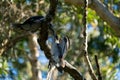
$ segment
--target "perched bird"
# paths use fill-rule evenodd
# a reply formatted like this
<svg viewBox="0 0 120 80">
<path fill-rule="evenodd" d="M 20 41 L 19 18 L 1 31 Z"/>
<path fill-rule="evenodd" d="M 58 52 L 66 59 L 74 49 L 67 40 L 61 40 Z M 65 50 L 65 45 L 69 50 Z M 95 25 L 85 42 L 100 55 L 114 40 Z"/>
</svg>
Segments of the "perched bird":
<svg viewBox="0 0 120 80">
<path fill-rule="evenodd" d="M 63 37 L 59 42 L 58 47 L 60 52 L 59 56 L 60 60 L 61 58 L 65 58 L 66 54 L 66 52 L 68 49 L 70 45 L 70 41 L 69 41 L 68 37 Z"/>
<path fill-rule="evenodd" d="M 19 32 L 26 31 L 36 32 L 40 27 L 41 26 L 44 19 L 44 17 L 42 16 L 33 16 L 29 18 L 27 20 L 21 24 L 19 23 L 13 24 L 13 28 L 14 30 Z"/>
<path fill-rule="evenodd" d="M 33 25 L 31 24 L 39 22 L 44 19 L 44 16 L 33 16 L 29 18 L 22 24 L 28 24 Z"/>
<path fill-rule="evenodd" d="M 70 41 L 69 41 L 68 37 L 64 37 L 59 41 L 58 48 L 60 53 L 59 56 L 58 56 L 60 61 L 58 62 L 60 62 L 60 66 L 65 67 L 65 65 L 63 61 L 67 53 L 67 51 L 70 45 Z"/>
<path fill-rule="evenodd" d="M 68 38 L 69 37 L 63 37 L 59 40 L 55 38 L 53 38 L 53 40 L 51 50 L 52 56 L 54 60 L 56 63 L 57 64 L 59 64 L 57 66 L 59 71 L 62 72 L 62 71 L 61 67 L 65 67 L 64 61 L 63 63 L 65 57 L 70 44 L 70 42 Z"/>
</svg>

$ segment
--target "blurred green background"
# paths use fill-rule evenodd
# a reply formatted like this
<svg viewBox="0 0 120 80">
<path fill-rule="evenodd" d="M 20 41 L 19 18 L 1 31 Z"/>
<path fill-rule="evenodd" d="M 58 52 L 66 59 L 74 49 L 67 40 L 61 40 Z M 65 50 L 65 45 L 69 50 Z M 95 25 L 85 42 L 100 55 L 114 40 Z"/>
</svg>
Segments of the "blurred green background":
<svg viewBox="0 0 120 80">
<path fill-rule="evenodd" d="M 90 59 L 94 69 L 96 70 L 94 55 L 97 55 L 101 70 L 102 76 L 104 80 L 120 80 L 120 40 L 119 38 L 115 36 L 113 31 L 106 22 L 105 22 L 97 15 L 95 11 L 89 8 L 88 11 L 87 22 L 88 30 L 88 51 Z M 70 48 L 67 55 L 65 59 L 75 67 L 76 67 L 78 71 L 79 71 L 90 80 L 91 80 L 87 69 L 84 61 L 84 57 L 80 55 L 80 44 L 81 40 L 80 39 L 81 27 L 83 27 L 82 19 L 83 17 L 83 7 L 75 6 L 69 4 L 65 4 L 63 0 L 59 0 L 58 6 L 57 9 L 56 16 L 52 23 L 53 23 L 55 31 L 57 32 L 58 36 L 67 35 L 70 39 L 71 45 L 70 43 Z M 11 37 L 15 37 L 20 34 L 14 32 L 11 28 L 12 26 L 11 24 L 16 22 L 21 23 L 23 22 L 31 16 L 40 15 L 41 15 L 45 16 L 49 7 L 49 0 L 1 0 L 0 3 L 0 45 L 1 47 L 3 43 L 8 42 Z M 30 54 L 30 49 L 29 51 L 27 39 L 23 39 L 23 40 L 19 42 L 13 47 L 6 51 L 6 52 L 0 56 L 0 80 L 29 80 L 31 76 L 31 66 L 29 61 L 25 55 Z M 113 11 L 114 15 L 120 17 L 120 0 L 113 0 L 113 2 L 110 1 L 112 0 L 101 0 L 107 7 Z M 41 64 L 41 69 L 43 80 L 45 80 L 47 73 L 48 69 L 47 64 L 48 66 L 48 61 L 44 55 L 44 53 L 40 51 L 40 57 L 38 58 Z M 65 74 L 60 76 L 65 80 L 72 80 L 71 76 L 65 73 Z"/>
</svg>

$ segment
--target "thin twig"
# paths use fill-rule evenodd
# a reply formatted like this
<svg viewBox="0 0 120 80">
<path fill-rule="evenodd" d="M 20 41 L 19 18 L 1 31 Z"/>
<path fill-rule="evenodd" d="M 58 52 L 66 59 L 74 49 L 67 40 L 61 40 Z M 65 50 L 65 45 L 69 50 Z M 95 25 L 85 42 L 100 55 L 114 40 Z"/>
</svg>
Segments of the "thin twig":
<svg viewBox="0 0 120 80">
<path fill-rule="evenodd" d="M 93 80 L 97 80 L 97 78 L 95 74 L 92 66 L 88 55 L 87 46 L 88 48 L 87 41 L 87 12 L 88 4 L 88 0 L 84 0 L 84 5 L 85 3 L 84 7 L 84 11 L 83 22 L 84 28 L 83 32 L 84 40 L 84 55 L 86 63 L 87 63 L 90 75 Z"/>
<path fill-rule="evenodd" d="M 95 60 L 97 68 L 98 78 L 98 80 L 102 80 L 101 72 L 100 71 L 100 67 L 98 62 L 98 58 L 96 54 L 95 56 Z"/>
</svg>

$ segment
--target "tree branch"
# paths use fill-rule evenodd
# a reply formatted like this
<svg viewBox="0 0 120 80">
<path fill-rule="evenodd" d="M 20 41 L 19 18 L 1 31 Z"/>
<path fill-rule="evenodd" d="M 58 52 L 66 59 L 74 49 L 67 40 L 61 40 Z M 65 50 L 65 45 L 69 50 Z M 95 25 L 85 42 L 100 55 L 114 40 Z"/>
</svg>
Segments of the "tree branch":
<svg viewBox="0 0 120 80">
<path fill-rule="evenodd" d="M 98 80 L 102 80 L 102 78 L 99 65 L 98 60 L 98 58 L 96 54 L 95 56 L 95 60 L 97 68 L 98 78 Z"/>
<path fill-rule="evenodd" d="M 69 73 L 75 80 L 86 80 L 82 75 L 82 74 L 78 72 L 78 70 L 66 61 L 64 59 L 65 65 L 65 67 L 63 69 L 64 71 Z"/>
<path fill-rule="evenodd" d="M 54 61 L 55 62 L 53 58 L 52 60 L 52 54 L 51 56 L 50 50 L 46 44 L 46 41 L 48 37 L 48 27 L 47 23 L 48 23 L 52 20 L 55 15 L 55 11 L 57 4 L 56 5 L 57 1 L 58 0 L 50 0 L 50 9 L 47 15 L 46 14 L 46 19 L 43 24 L 42 23 L 41 30 L 39 36 L 38 42 L 41 48 L 41 50 L 43 50 L 45 54 L 45 56 L 51 61 L 49 62 L 54 62 L 52 64 L 55 66 L 57 65 L 55 65 Z M 69 73 L 75 80 L 83 80 L 84 79 L 85 80 L 83 76 L 72 66 L 66 61 L 65 64 L 66 64 L 64 68 L 63 69 L 64 71 Z M 52 71 L 53 70 L 51 70 L 50 75 Z M 48 74 L 48 78 L 49 80 L 49 76 Z"/>
<path fill-rule="evenodd" d="M 31 34 L 29 33 L 25 33 L 27 34 L 23 34 L 16 37 L 12 39 L 8 40 L 9 41 L 2 46 L 0 46 L 0 55 L 1 55 L 5 52 L 12 47 L 18 42 L 24 38 L 25 38 L 29 35 Z"/>
<path fill-rule="evenodd" d="M 39 40 L 38 41 L 41 47 L 41 50 L 43 50 L 45 54 L 45 55 L 48 59 L 52 59 L 50 51 L 51 50 L 47 47 L 46 42 L 47 38 L 48 40 L 48 25 L 52 20 L 55 15 L 55 13 L 57 5 L 57 0 L 50 0 L 50 5 L 49 10 L 45 18 L 45 19 L 42 24 L 41 29 L 39 36 Z"/>
<path fill-rule="evenodd" d="M 51 64 L 54 64 L 55 61 L 52 59 L 52 54 L 51 56 L 50 50 L 46 44 L 47 36 L 48 36 L 48 32 L 44 30 L 46 26 L 45 25 L 43 29 L 42 27 L 42 31 L 41 29 L 39 39 L 38 41 L 42 50 L 44 51 L 46 57 L 52 62 L 54 62 Z M 75 80 L 85 80 L 83 76 L 76 70 L 78 69 L 76 69 L 66 61 L 65 63 L 65 67 L 63 69 L 64 71 L 69 73 Z"/>
<path fill-rule="evenodd" d="M 96 76 L 91 63 L 89 58 L 88 53 L 85 52 L 84 54 L 86 63 L 88 65 L 88 69 L 91 77 L 93 80 L 98 80 Z"/>
<path fill-rule="evenodd" d="M 51 80 L 52 76 L 53 73 L 56 68 L 54 65 L 53 65 L 49 71 L 47 77 L 47 79 L 45 80 Z"/>
<path fill-rule="evenodd" d="M 88 5 L 89 3 L 89 8 L 90 8 L 96 11 L 96 12 L 101 18 L 102 19 L 107 22 L 114 31 L 115 31 L 116 35 L 116 36 L 120 37 L 120 18 L 119 18 L 115 16 L 114 15 L 113 13 L 108 10 L 104 4 L 99 1 L 101 0 L 87 0 L 89 1 Z M 67 3 L 68 3 L 79 6 L 84 6 L 84 0 L 63 0 Z"/>
<path fill-rule="evenodd" d="M 84 41 L 83 46 L 84 44 L 83 48 L 83 52 L 85 59 L 86 64 L 87 64 L 90 75 L 93 80 L 97 80 L 97 78 L 95 74 L 92 66 L 90 60 L 88 56 L 88 52 L 87 47 L 88 47 L 87 40 L 87 12 L 88 4 L 88 0 L 85 0 L 84 3 L 85 4 L 84 7 L 83 20 L 84 29 L 83 30 L 83 37 Z"/>
<path fill-rule="evenodd" d="M 46 22 L 48 22 L 52 21 L 52 20 L 55 16 L 55 14 L 57 6 L 58 0 L 48 0 L 50 1 L 50 5 L 49 10 L 46 16 Z"/>
</svg>

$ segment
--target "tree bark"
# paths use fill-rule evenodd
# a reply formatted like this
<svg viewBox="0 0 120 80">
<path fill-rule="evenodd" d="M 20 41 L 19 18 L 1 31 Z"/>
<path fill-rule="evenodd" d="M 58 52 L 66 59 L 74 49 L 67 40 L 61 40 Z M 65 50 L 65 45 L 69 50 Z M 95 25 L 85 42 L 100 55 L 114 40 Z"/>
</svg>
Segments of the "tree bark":
<svg viewBox="0 0 120 80">
<path fill-rule="evenodd" d="M 31 52 L 31 56 L 29 58 L 32 68 L 32 76 L 31 80 L 42 80 L 42 75 L 40 69 L 40 62 L 38 61 L 39 53 L 38 47 L 39 47 L 37 40 L 37 38 L 36 34 L 32 34 L 28 37 L 29 41 L 29 47 Z"/>
<path fill-rule="evenodd" d="M 116 36 L 120 37 L 120 18 L 119 18 L 115 16 L 114 15 L 111 11 L 107 9 L 105 5 L 101 2 L 99 1 L 101 0 L 87 0 L 89 1 L 88 5 L 89 3 L 89 8 L 93 9 L 94 10 L 95 10 L 98 15 L 98 16 L 102 17 L 100 18 L 107 22 L 108 26 L 109 24 L 110 26 L 114 31 Z M 65 2 L 71 4 L 79 6 L 84 6 L 84 0 L 64 0 Z"/>
</svg>

